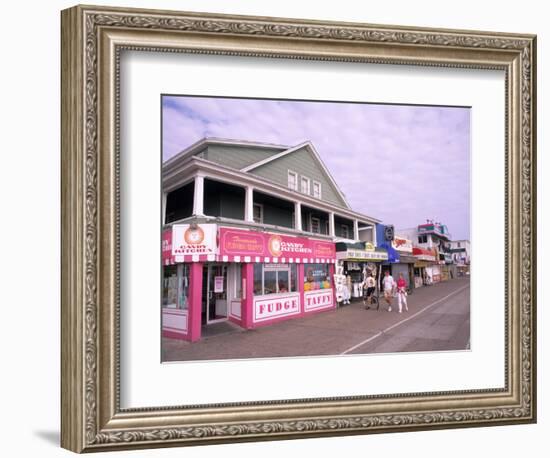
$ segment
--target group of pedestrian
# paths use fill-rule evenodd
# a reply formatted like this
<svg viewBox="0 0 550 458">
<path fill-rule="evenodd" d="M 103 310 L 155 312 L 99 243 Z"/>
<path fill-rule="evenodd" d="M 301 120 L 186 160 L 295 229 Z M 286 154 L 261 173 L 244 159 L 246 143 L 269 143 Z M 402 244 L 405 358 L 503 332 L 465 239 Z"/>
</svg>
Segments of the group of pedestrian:
<svg viewBox="0 0 550 458">
<path fill-rule="evenodd" d="M 399 313 L 402 313 L 403 305 L 406 311 L 408 311 L 407 296 L 407 284 L 402 272 L 400 275 L 396 283 L 389 271 L 386 271 L 382 283 L 385 301 L 388 305 L 388 312 L 392 312 L 392 302 L 394 295 L 397 295 L 398 301 Z M 372 273 L 370 273 L 365 280 L 364 288 L 366 286 L 366 303 L 367 301 L 366 309 L 369 309 L 372 304 L 372 298 L 376 288 L 376 282 Z"/>
<path fill-rule="evenodd" d="M 406 311 L 408 311 L 407 298 L 407 293 L 406 289 L 407 285 L 402 272 L 400 273 L 397 282 L 395 282 L 394 278 L 391 276 L 389 271 L 386 271 L 384 277 L 382 281 L 384 294 L 384 298 L 388 305 L 388 312 L 392 312 L 392 300 L 396 292 L 398 300 L 399 313 L 403 313 L 402 312 L 403 305 Z"/>
</svg>

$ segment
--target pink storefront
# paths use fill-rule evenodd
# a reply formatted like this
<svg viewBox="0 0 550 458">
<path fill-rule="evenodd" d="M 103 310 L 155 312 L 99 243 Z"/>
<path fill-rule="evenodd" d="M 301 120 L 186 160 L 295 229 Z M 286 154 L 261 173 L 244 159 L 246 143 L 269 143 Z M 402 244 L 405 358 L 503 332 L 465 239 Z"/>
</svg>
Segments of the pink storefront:
<svg viewBox="0 0 550 458">
<path fill-rule="evenodd" d="M 163 232 L 163 283 L 162 316 L 163 336 L 192 341 L 200 340 L 203 327 L 223 321 L 229 321 L 246 329 L 251 329 L 335 308 L 336 304 L 333 283 L 334 265 L 336 258 L 335 243 L 324 240 L 229 227 L 220 227 L 214 224 L 195 224 L 191 225 L 175 225 Z"/>
</svg>

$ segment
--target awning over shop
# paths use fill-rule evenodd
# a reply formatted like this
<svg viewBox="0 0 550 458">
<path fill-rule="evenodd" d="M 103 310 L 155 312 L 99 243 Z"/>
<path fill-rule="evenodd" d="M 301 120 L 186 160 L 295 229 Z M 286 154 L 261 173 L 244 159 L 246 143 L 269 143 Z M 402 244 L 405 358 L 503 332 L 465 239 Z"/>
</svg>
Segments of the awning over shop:
<svg viewBox="0 0 550 458">
<path fill-rule="evenodd" d="M 388 260 L 388 252 L 382 248 L 375 248 L 370 244 L 365 244 L 364 242 L 348 243 L 340 242 L 336 244 L 336 257 L 338 260 L 355 261 L 359 261 L 380 262 Z"/>
<path fill-rule="evenodd" d="M 164 230 L 162 236 L 162 260 L 164 265 L 187 262 L 205 262 L 209 261 L 228 262 L 289 263 L 336 263 L 336 251 L 334 242 L 293 236 L 289 235 L 226 227 L 219 227 L 215 224 L 193 224 L 191 225 L 174 225 Z"/>
<path fill-rule="evenodd" d="M 402 263 L 406 263 L 413 264 L 418 261 L 416 260 L 418 259 L 413 256 L 409 255 L 405 255 L 401 253 L 399 253 L 399 262 Z"/>
<path fill-rule="evenodd" d="M 393 247 L 390 242 L 383 242 L 378 246 L 386 250 L 388 254 L 388 259 L 386 260 L 390 263 L 399 263 L 400 261 L 400 255 L 398 251 L 394 248 Z"/>
<path fill-rule="evenodd" d="M 282 234 L 221 227 L 219 231 L 219 253 L 218 260 L 222 262 L 301 263 L 334 263 L 336 259 L 336 251 L 334 242 L 293 236 Z"/>
</svg>

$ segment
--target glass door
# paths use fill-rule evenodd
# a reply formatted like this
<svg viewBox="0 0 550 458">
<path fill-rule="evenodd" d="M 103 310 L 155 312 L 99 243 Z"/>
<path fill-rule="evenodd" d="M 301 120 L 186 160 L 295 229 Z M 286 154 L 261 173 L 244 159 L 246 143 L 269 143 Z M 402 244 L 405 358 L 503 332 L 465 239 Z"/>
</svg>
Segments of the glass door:
<svg viewBox="0 0 550 458">
<path fill-rule="evenodd" d="M 207 324 L 227 320 L 228 316 L 227 285 L 227 264 L 208 264 L 207 295 Z"/>
</svg>

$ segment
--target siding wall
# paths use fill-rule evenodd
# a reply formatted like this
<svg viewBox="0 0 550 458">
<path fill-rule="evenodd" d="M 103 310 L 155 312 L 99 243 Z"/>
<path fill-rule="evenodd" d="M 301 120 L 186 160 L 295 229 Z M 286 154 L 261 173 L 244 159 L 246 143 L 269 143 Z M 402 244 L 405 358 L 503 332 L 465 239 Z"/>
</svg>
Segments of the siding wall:
<svg viewBox="0 0 550 458">
<path fill-rule="evenodd" d="M 241 169 L 249 165 L 267 158 L 282 151 L 280 148 L 268 149 L 243 146 L 217 145 L 208 145 L 204 151 L 197 154 L 198 157 L 223 165 L 237 169 Z"/>
<path fill-rule="evenodd" d="M 321 183 L 321 200 L 329 202 L 347 208 L 346 204 L 340 197 L 326 176 L 312 153 L 306 148 L 297 151 L 252 170 L 249 173 L 265 178 L 284 186 L 288 186 L 288 169 L 298 173 L 298 183 L 300 187 L 301 175 L 310 179 L 310 195 L 313 196 L 313 180 L 317 181 Z"/>
</svg>

